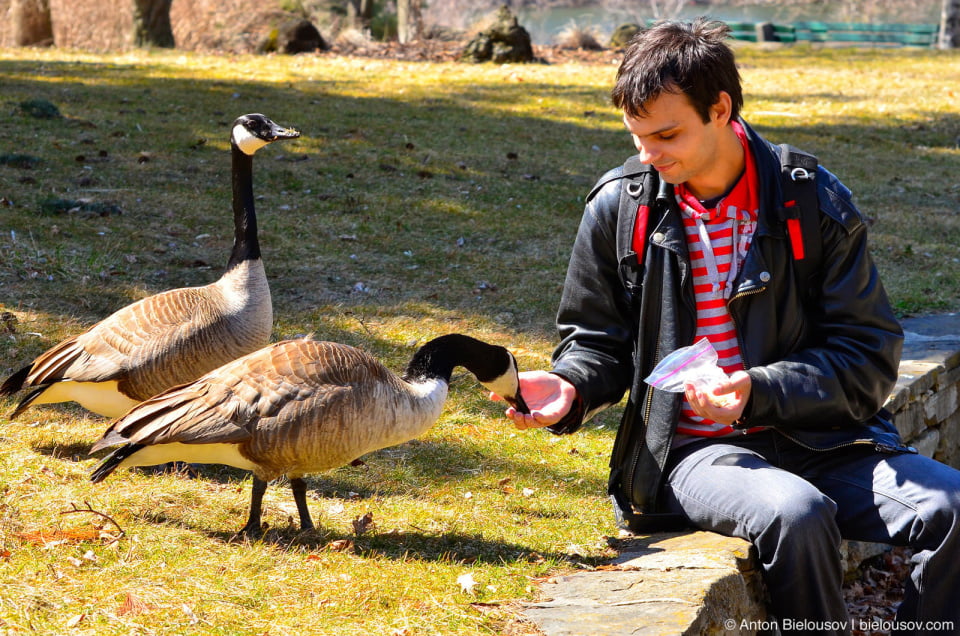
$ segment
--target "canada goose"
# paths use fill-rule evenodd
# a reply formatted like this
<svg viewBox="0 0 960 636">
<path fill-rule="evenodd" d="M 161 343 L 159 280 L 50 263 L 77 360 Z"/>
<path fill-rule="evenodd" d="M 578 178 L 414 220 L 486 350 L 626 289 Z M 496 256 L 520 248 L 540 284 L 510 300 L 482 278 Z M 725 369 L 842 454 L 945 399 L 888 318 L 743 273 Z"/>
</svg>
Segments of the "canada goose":
<svg viewBox="0 0 960 636">
<path fill-rule="evenodd" d="M 143 400 L 166 389 L 191 380 L 219 366 L 268 344 L 272 329 L 272 304 L 258 241 L 252 182 L 253 154 L 272 141 L 297 138 L 300 132 L 281 127 L 261 114 L 247 114 L 236 119 L 231 127 L 232 187 L 235 239 L 226 270 L 219 280 L 205 286 L 175 289 L 149 296 L 119 310 L 87 330 L 52 347 L 10 377 L 0 387 L 0 397 L 33 387 L 11 414 L 11 420 L 31 405 L 74 401 L 90 411 L 115 419 Z"/>
<path fill-rule="evenodd" d="M 413 439 L 431 427 L 440 415 L 454 367 L 463 365 L 486 387 L 522 412 L 529 412 L 520 393 L 516 360 L 508 350 L 458 333 L 432 339 L 417 350 L 400 378 L 368 353 L 347 345 L 304 338 L 276 343 L 225 365 L 188 384 L 171 389 L 144 402 L 113 423 L 90 451 L 120 444 L 92 473 L 92 482 L 99 483 L 120 466 L 146 466 L 176 461 L 225 464 L 254 472 L 249 519 L 238 535 L 259 535 L 262 499 L 268 482 L 287 474 L 303 529 L 314 528 L 306 503 L 304 475 L 340 467 L 367 453 Z"/>
</svg>

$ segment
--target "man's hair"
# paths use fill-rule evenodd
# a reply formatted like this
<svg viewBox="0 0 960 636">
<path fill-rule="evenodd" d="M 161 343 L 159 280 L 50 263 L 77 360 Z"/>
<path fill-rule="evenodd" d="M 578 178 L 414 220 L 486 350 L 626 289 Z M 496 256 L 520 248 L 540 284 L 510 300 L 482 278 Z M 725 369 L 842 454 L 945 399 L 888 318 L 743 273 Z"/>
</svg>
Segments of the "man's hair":
<svg viewBox="0 0 960 636">
<path fill-rule="evenodd" d="M 648 114 L 647 105 L 663 93 L 685 94 L 705 124 L 709 120 L 709 109 L 717 100 L 721 91 L 728 92 L 732 101 L 731 120 L 738 117 L 743 101 L 741 82 L 733 51 L 726 42 L 730 32 L 729 26 L 721 22 L 711 21 L 701 17 L 691 22 L 662 21 L 640 32 L 630 41 L 618 70 L 616 82 L 612 92 L 612 103 L 632 118 L 642 118 Z"/>
</svg>

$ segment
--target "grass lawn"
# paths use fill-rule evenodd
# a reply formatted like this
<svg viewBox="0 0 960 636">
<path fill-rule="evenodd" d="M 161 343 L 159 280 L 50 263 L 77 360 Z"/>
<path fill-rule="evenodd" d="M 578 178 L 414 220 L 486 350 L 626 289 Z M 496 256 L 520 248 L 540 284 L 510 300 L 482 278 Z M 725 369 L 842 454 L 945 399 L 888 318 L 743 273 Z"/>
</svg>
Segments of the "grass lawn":
<svg viewBox="0 0 960 636">
<path fill-rule="evenodd" d="M 601 172 L 622 162 L 633 147 L 607 97 L 616 69 L 613 65 L 479 66 L 316 56 L 280 57 L 224 56 L 160 52 L 95 55 L 71 51 L 0 49 L 0 315 L 0 371 L 4 377 L 56 342 L 147 293 L 213 281 L 224 268 L 232 239 L 228 139 L 230 122 L 241 113 L 260 112 L 303 133 L 299 140 L 267 146 L 254 160 L 260 238 L 275 305 L 274 340 L 308 333 L 366 348 L 400 371 L 418 343 L 455 330 L 512 347 L 524 369 L 546 368 L 554 341 L 553 315 L 585 194 Z M 243 471 L 210 465 L 197 477 L 121 470 L 100 485 L 90 484 L 91 448 L 107 421 L 70 406 L 32 408 L 14 422 L 0 414 L 0 632 L 75 634 L 533 634 L 517 617 L 519 603 L 534 597 L 539 578 L 602 563 L 616 534 L 605 493 L 608 456 L 620 411 L 612 408 L 572 437 L 513 430 L 469 374 L 457 372 L 443 417 L 427 436 L 365 457 L 363 463 L 308 479 L 316 532 L 300 533 L 287 484 L 272 484 L 265 500 L 266 537 L 249 545 L 228 542 L 245 521 L 251 480 Z M 956 109 L 960 56 L 956 52 L 787 48 L 774 51 L 744 44 L 739 51 L 746 96 L 745 117 L 770 139 L 811 150 L 850 187 L 871 225 L 873 253 L 900 315 L 960 310 L 960 117 Z M 61 116 L 46 118 L 35 99 L 53 103 Z"/>
</svg>

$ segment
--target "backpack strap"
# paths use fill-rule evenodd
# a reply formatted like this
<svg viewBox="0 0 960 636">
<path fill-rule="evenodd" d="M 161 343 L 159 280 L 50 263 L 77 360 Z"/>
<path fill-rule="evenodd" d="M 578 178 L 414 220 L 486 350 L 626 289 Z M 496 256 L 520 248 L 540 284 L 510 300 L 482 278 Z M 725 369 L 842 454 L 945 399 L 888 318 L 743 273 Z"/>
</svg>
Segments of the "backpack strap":
<svg viewBox="0 0 960 636">
<path fill-rule="evenodd" d="M 621 178 L 621 189 L 618 216 L 619 221 L 617 253 L 623 255 L 629 251 L 635 252 L 638 265 L 643 265 L 647 238 L 650 228 L 649 217 L 650 209 L 648 203 L 653 197 L 644 195 L 645 181 L 653 169 L 651 165 L 642 163 L 636 154 L 627 159 L 622 167 Z M 629 243 L 625 242 L 629 237 Z"/>
<path fill-rule="evenodd" d="M 781 188 L 784 201 L 778 211 L 781 221 L 785 224 L 789 240 L 798 282 L 805 298 L 816 294 L 811 279 L 818 269 L 822 258 L 822 237 L 820 227 L 820 214 L 817 192 L 816 178 L 818 166 L 817 158 L 788 144 L 780 144 L 779 149 L 781 168 Z"/>
</svg>

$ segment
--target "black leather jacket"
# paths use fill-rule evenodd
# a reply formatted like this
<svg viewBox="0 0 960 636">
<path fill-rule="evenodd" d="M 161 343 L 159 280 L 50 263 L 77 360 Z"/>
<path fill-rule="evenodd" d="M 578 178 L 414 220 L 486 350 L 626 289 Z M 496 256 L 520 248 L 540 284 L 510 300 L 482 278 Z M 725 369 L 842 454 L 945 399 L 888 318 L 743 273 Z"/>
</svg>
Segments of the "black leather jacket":
<svg viewBox="0 0 960 636">
<path fill-rule="evenodd" d="M 757 227 L 746 260 L 734 283 L 729 308 L 736 325 L 743 360 L 753 383 L 745 426 L 766 426 L 820 451 L 851 444 L 870 444 L 882 451 L 907 450 L 892 424 L 877 415 L 897 378 L 903 336 L 867 248 L 867 228 L 846 187 L 821 166 L 816 174 L 823 252 L 816 285 L 817 301 L 803 300 L 783 222 L 776 212 L 782 203 L 778 150 L 741 121 L 748 135 L 759 175 L 761 205 Z M 660 511 L 658 497 L 678 415 L 682 395 L 649 388 L 642 380 L 666 354 L 693 342 L 696 315 L 689 260 L 682 221 L 670 185 L 658 181 L 655 171 L 646 173 L 640 198 L 651 207 L 650 234 L 642 267 L 630 246 L 632 219 L 618 219 L 621 181 L 608 174 L 589 195 L 571 256 L 557 318 L 561 341 L 553 355 L 553 371 L 577 387 L 579 401 L 571 414 L 550 430 L 556 433 L 571 433 L 596 412 L 616 403 L 630 390 L 611 460 L 610 492 L 621 524 L 641 532 L 675 526 L 677 519 Z"/>
</svg>

